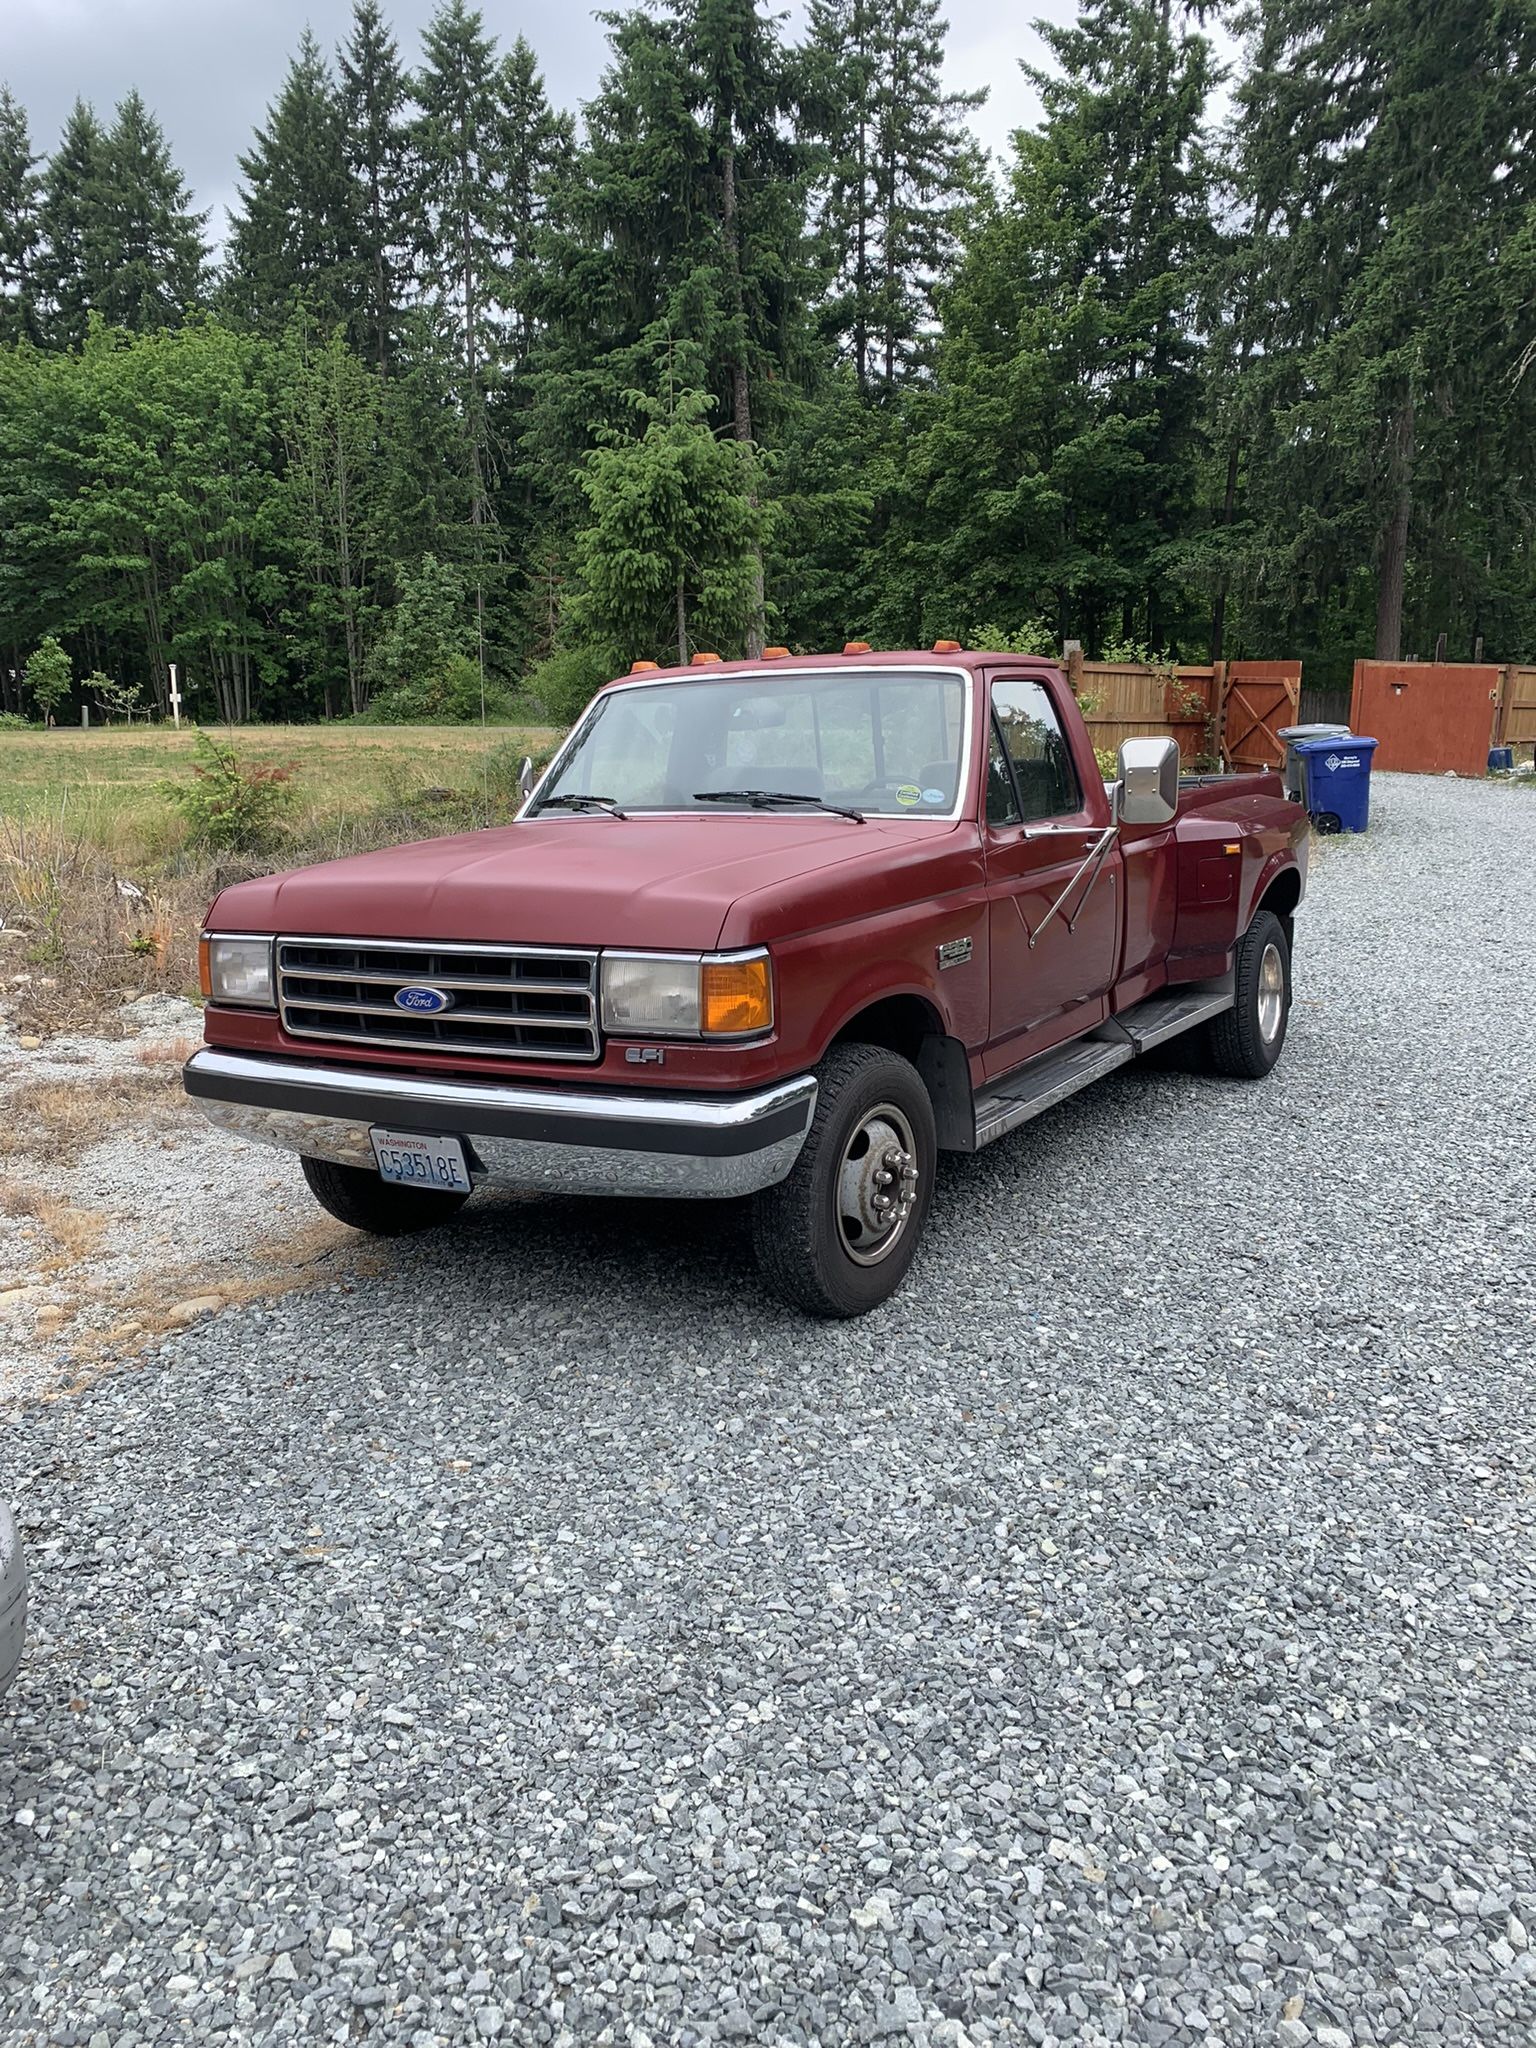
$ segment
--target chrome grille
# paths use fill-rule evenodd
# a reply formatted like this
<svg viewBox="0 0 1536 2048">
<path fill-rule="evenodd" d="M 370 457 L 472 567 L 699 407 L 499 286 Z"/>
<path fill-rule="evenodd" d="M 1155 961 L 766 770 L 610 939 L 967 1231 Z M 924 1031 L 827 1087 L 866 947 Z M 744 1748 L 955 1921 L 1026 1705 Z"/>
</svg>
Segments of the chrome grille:
<svg viewBox="0 0 1536 2048">
<path fill-rule="evenodd" d="M 291 1035 L 409 1050 L 453 1052 L 571 1061 L 598 1060 L 597 952 L 557 948 L 425 944 L 400 941 L 305 938 L 277 940 L 278 1005 L 282 1026 Z M 442 990 L 451 1006 L 435 1015 L 397 1007 L 394 995 L 412 985 Z"/>
</svg>

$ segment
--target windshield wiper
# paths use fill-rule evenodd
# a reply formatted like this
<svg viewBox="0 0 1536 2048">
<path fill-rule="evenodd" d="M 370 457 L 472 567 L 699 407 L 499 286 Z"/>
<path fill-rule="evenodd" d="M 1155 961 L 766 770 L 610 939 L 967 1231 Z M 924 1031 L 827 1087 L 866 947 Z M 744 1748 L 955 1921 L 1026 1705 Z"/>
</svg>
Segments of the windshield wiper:
<svg viewBox="0 0 1536 2048">
<path fill-rule="evenodd" d="M 616 818 L 625 819 L 628 814 L 610 797 L 584 793 L 564 793 L 542 800 L 538 807 L 541 812 L 548 809 L 563 808 L 578 810 L 592 809 L 601 811 Z"/>
<path fill-rule="evenodd" d="M 810 805 L 861 824 L 865 822 L 864 814 L 853 808 L 831 803 L 818 796 L 809 794 L 751 789 L 694 791 L 694 801 L 744 802 L 755 808 L 774 808 L 787 805 Z"/>
</svg>

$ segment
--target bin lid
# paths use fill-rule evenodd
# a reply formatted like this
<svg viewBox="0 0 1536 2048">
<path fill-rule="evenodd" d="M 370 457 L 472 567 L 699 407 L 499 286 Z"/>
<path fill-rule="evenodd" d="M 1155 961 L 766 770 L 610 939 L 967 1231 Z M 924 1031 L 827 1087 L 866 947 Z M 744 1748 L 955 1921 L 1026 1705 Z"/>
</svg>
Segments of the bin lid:
<svg viewBox="0 0 1536 2048">
<path fill-rule="evenodd" d="M 1277 736 L 1283 741 L 1317 737 L 1348 737 L 1351 729 L 1346 725 L 1324 722 L 1294 725 L 1278 729 Z"/>
<path fill-rule="evenodd" d="M 1352 734 L 1331 734 L 1302 739 L 1291 743 L 1297 753 L 1307 757 L 1339 751 L 1360 752 L 1368 753 L 1373 752 L 1379 743 L 1376 738 Z"/>
</svg>

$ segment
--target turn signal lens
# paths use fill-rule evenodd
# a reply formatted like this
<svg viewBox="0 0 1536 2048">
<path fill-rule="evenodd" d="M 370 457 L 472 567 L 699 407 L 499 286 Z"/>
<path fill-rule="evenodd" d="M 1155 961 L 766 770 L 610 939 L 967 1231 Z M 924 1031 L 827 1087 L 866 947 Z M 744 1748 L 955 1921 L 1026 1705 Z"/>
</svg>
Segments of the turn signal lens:
<svg viewBox="0 0 1536 2048">
<path fill-rule="evenodd" d="M 742 959 L 704 962 L 702 970 L 702 999 L 703 1029 L 706 1035 L 738 1036 L 768 1031 L 773 1023 L 772 989 L 767 955 L 761 954 Z"/>
<path fill-rule="evenodd" d="M 210 940 L 206 934 L 199 936 L 197 950 L 200 991 L 205 1000 L 211 996 L 212 990 L 210 960 Z"/>
</svg>

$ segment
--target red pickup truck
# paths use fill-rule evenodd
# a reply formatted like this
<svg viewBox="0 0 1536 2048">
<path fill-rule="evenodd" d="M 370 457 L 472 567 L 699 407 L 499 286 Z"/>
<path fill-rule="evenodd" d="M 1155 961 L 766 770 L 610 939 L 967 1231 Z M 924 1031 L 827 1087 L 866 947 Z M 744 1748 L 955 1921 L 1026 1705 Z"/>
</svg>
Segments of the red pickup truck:
<svg viewBox="0 0 1536 2048">
<path fill-rule="evenodd" d="M 764 659 L 662 670 L 648 664 L 599 692 L 510 826 L 394 848 L 229 887 L 212 905 L 202 943 L 207 1042 L 187 1063 L 185 1085 L 214 1122 L 296 1152 L 317 1200 L 349 1225 L 390 1236 L 447 1221 L 480 1182 L 593 1194 L 750 1198 L 759 1266 L 780 1295 L 813 1314 L 853 1316 L 888 1298 L 910 1266 L 932 1198 L 937 1152 L 975 1150 L 1176 1033 L 1194 1033 L 1214 1073 L 1260 1078 L 1279 1057 L 1287 1025 L 1293 921 L 1305 884 L 1306 818 L 1272 773 L 1181 779 L 1172 740 L 1129 740 L 1108 788 L 1064 675 L 1049 662 L 940 647 L 935 651 Z"/>
</svg>

